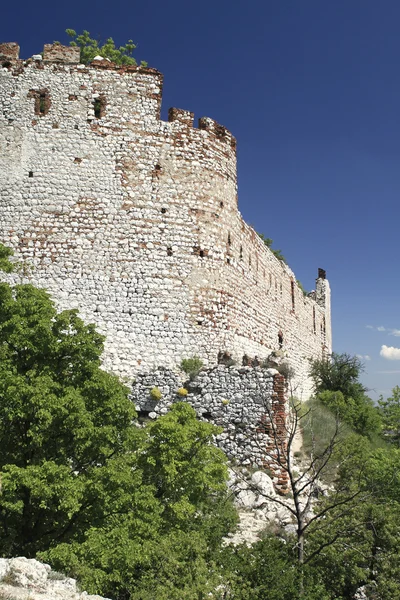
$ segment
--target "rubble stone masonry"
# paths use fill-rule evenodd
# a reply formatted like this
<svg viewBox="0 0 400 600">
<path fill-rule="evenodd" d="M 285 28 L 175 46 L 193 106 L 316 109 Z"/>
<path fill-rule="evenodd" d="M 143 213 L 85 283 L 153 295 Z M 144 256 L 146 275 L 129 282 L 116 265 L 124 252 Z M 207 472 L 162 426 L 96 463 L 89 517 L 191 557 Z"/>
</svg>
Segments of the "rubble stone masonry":
<svg viewBox="0 0 400 600">
<path fill-rule="evenodd" d="M 93 322 L 107 337 L 104 367 L 129 378 L 160 365 L 175 369 L 182 359 L 198 355 L 208 367 L 216 364 L 218 353 L 228 353 L 241 364 L 243 355 L 265 358 L 274 350 L 281 350 L 296 371 L 296 395 L 305 397 L 310 394 L 307 359 L 331 352 L 330 290 L 324 271 L 320 270 L 314 294 L 304 296 L 291 269 L 275 257 L 255 232 L 242 218 L 237 206 L 236 140 L 228 130 L 209 118 L 200 118 L 198 128 L 193 127 L 192 112 L 171 108 L 168 123 L 160 120 L 163 77 L 157 70 L 144 67 L 118 67 L 105 60 L 93 62 L 89 67 L 79 64 L 76 49 L 46 44 L 44 54 L 22 62 L 18 57 L 18 44 L 0 44 L 0 240 L 15 250 L 17 258 L 26 264 L 24 280 L 49 289 L 60 309 L 76 307 L 87 322 Z"/>
</svg>

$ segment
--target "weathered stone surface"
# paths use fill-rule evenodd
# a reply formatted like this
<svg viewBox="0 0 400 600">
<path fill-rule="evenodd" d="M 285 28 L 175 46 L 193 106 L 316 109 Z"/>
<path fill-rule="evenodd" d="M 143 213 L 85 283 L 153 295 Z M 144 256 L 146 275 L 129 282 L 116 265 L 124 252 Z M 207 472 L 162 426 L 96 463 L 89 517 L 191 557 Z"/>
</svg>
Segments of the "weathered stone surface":
<svg viewBox="0 0 400 600">
<path fill-rule="evenodd" d="M 260 493 L 270 496 L 274 496 L 275 492 L 272 480 L 267 473 L 261 471 L 257 471 L 253 473 L 251 478 L 251 482 Z"/>
<path fill-rule="evenodd" d="M 260 361 L 278 350 L 295 369 L 294 393 L 307 398 L 310 390 L 307 357 L 318 357 L 331 350 L 329 285 L 321 271 L 314 294 L 305 298 L 290 268 L 277 259 L 237 211 L 236 143 L 230 131 L 209 118 L 200 119 L 199 128 L 192 128 L 192 113 L 172 108 L 169 122 L 159 121 L 163 76 L 154 69 L 142 67 L 118 67 L 106 61 L 94 61 L 89 67 L 78 63 L 78 49 L 56 45 L 45 46 L 44 61 L 18 61 L 16 45 L 0 45 L 0 50 L 10 55 L 12 65 L 0 70 L 0 241 L 13 247 L 26 268 L 23 280 L 49 289 L 60 309 L 75 307 L 107 337 L 104 367 L 130 379 L 161 364 L 175 370 L 182 358 L 199 355 L 207 365 L 215 365 L 220 352 L 230 354 L 240 365 L 246 356 Z"/>
<path fill-rule="evenodd" d="M 85 592 L 80 592 L 74 579 L 66 577 L 61 574 L 52 571 L 49 565 L 41 563 L 34 559 L 28 559 L 24 557 L 19 557 L 10 559 L 0 559 L 0 597 L 9 600 L 108 600 L 96 595 L 89 595 Z"/>
</svg>

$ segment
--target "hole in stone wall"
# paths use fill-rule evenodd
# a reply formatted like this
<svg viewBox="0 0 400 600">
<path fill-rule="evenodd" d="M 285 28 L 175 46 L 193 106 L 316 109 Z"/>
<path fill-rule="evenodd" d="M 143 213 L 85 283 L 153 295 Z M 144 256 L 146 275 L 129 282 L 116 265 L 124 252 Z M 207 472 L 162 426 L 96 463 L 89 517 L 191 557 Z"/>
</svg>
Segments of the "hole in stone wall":
<svg viewBox="0 0 400 600">
<path fill-rule="evenodd" d="M 4 61 L 3 63 L 2 61 L 2 66 L 3 68 L 7 68 L 11 67 L 11 62 L 9 61 Z"/>
<path fill-rule="evenodd" d="M 161 207 L 161 213 L 164 214 L 167 212 L 167 209 L 163 207 L 162 209 Z"/>
<path fill-rule="evenodd" d="M 39 112 L 41 115 L 45 115 L 46 113 L 46 92 L 41 92 L 39 96 Z"/>
<path fill-rule="evenodd" d="M 93 100 L 93 105 L 95 118 L 98 119 L 102 118 L 105 114 L 106 100 L 105 96 L 101 95 Z"/>
<path fill-rule="evenodd" d="M 229 263 L 230 265 L 230 259 L 228 256 L 226 260 L 228 265 Z"/>
<path fill-rule="evenodd" d="M 316 318 L 315 307 L 313 307 L 313 333 L 316 334 Z"/>
<path fill-rule="evenodd" d="M 31 89 L 28 94 L 28 98 L 34 98 L 35 102 L 34 103 L 34 111 L 36 115 L 43 116 L 47 114 L 51 105 L 50 95 L 48 90 L 49 89 L 45 88 L 40 90 Z"/>
<path fill-rule="evenodd" d="M 243 249 L 241 245 L 240 247 L 240 250 L 239 257 L 241 261 L 243 258 Z"/>
<path fill-rule="evenodd" d="M 295 281 L 291 280 L 291 295 L 292 311 L 296 310 L 295 309 L 295 297 L 294 286 L 294 282 Z"/>
<path fill-rule="evenodd" d="M 74 126 L 75 131 L 76 130 L 80 129 L 79 128 L 77 124 Z"/>
<path fill-rule="evenodd" d="M 278 341 L 279 349 L 281 349 L 283 345 L 283 335 L 281 331 L 279 331 L 278 336 Z"/>
<path fill-rule="evenodd" d="M 230 247 L 231 245 L 231 235 L 229 231 L 228 236 L 227 242 Z"/>
<path fill-rule="evenodd" d="M 167 254 L 168 256 L 172 256 L 173 253 L 172 248 L 173 247 L 167 247 Z"/>
<path fill-rule="evenodd" d="M 33 177 L 33 171 L 29 171 L 28 177 L 30 178 Z"/>
<path fill-rule="evenodd" d="M 212 413 L 210 412 L 206 412 L 202 413 L 202 418 L 207 419 L 211 419 L 212 417 Z"/>
<path fill-rule="evenodd" d="M 194 246 L 193 249 L 193 253 L 197 255 L 202 258 L 208 256 L 208 250 L 206 249 L 202 249 L 198 246 Z"/>
<path fill-rule="evenodd" d="M 220 203 L 220 207 L 223 208 L 224 207 L 224 203 L 222 200 Z"/>
<path fill-rule="evenodd" d="M 140 411 L 136 411 L 137 413 L 137 418 L 139 422 L 142 422 L 147 420 L 148 418 L 149 420 L 149 415 L 151 411 L 146 411 L 142 410 Z"/>
<path fill-rule="evenodd" d="M 156 171 L 161 171 L 162 169 L 161 165 L 160 164 L 156 164 L 154 168 Z"/>
</svg>

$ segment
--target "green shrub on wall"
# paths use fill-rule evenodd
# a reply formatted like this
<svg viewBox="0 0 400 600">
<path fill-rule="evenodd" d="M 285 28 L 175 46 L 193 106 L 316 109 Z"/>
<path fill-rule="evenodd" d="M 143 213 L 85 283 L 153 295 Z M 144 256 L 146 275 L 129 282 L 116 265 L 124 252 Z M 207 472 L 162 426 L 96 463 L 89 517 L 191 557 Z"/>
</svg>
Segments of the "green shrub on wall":
<svg viewBox="0 0 400 600">
<path fill-rule="evenodd" d="M 158 387 L 156 386 L 150 390 L 150 395 L 152 399 L 153 400 L 158 402 L 162 397 L 162 393 Z"/>
<path fill-rule="evenodd" d="M 203 366 L 203 361 L 199 357 L 195 356 L 194 357 L 182 360 L 180 365 L 182 370 L 192 379 L 199 373 Z"/>
</svg>

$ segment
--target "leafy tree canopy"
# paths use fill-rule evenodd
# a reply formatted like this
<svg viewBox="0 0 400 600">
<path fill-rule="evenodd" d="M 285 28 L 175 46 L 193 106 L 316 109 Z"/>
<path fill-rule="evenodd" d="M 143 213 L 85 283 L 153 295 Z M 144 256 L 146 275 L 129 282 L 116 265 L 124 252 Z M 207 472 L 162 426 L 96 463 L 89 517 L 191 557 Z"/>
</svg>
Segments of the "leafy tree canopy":
<svg viewBox="0 0 400 600">
<path fill-rule="evenodd" d="M 314 388 L 318 400 L 361 435 L 373 436 L 379 433 L 381 429 L 381 420 L 378 412 L 372 401 L 366 394 L 366 388 L 359 382 L 359 377 L 363 369 L 363 365 L 359 358 L 345 353 L 341 354 L 333 353 L 329 359 L 311 360 L 310 375 L 314 383 Z"/>
<path fill-rule="evenodd" d="M 143 428 L 136 426 L 134 408 L 128 397 L 128 390 L 116 377 L 100 369 L 104 338 L 96 332 L 94 326 L 84 324 L 75 310 L 57 312 L 47 293 L 30 285 L 11 286 L 0 282 L 0 436 L 3 444 L 0 459 L 0 551 L 3 556 L 40 556 L 62 571 L 76 576 L 89 591 L 118 599 L 151 597 L 157 579 L 159 598 L 198 598 L 197 590 L 211 586 L 210 556 L 236 522 L 236 514 L 226 492 L 227 469 L 225 455 L 211 442 L 220 429 L 197 420 L 195 411 L 187 404 L 175 404 L 167 415 Z"/>
<path fill-rule="evenodd" d="M 395 386 L 392 391 L 392 395 L 385 400 L 382 395 L 378 400 L 379 410 L 382 420 L 385 437 L 392 443 L 398 447 L 400 447 L 400 386 Z"/>
<path fill-rule="evenodd" d="M 97 40 L 90 37 L 90 33 L 85 29 L 80 35 L 74 29 L 66 29 L 67 35 L 71 38 L 70 45 L 80 47 L 80 59 L 81 63 L 86 64 L 90 63 L 97 55 L 107 58 L 118 65 L 136 65 L 137 63 L 135 59 L 132 55 L 136 47 L 132 40 L 128 40 L 125 46 L 116 47 L 114 41 L 110 36 L 103 44 Z M 147 66 L 146 62 L 142 61 L 141 66 Z"/>
</svg>

